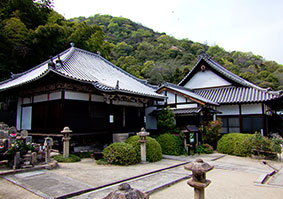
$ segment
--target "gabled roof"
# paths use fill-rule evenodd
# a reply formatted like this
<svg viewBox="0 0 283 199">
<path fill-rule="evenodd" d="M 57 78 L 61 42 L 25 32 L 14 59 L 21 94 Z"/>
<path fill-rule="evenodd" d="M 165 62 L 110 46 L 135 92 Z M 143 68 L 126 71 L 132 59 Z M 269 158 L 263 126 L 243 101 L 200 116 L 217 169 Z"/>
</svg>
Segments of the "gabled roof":
<svg viewBox="0 0 283 199">
<path fill-rule="evenodd" d="M 9 89 L 33 82 L 51 72 L 55 73 L 64 77 L 83 82 L 92 84 L 96 88 L 105 92 L 119 92 L 163 99 L 165 97 L 156 93 L 154 88 L 144 80 L 139 79 L 119 68 L 102 57 L 98 54 L 83 50 L 72 46 L 72 47 L 52 58 L 54 64 L 50 67 L 50 60 L 46 61 L 39 65 L 25 72 L 15 75 L 10 79 L 0 83 L 0 92 Z"/>
<path fill-rule="evenodd" d="M 180 86 L 184 86 L 192 77 L 200 68 L 204 63 L 205 63 L 222 76 L 226 79 L 227 79 L 231 82 L 237 85 L 245 87 L 258 88 L 256 89 L 266 90 L 264 89 L 259 87 L 233 73 L 222 66 L 214 60 L 208 55 L 206 53 L 202 53 L 199 57 L 199 58 L 196 65 L 194 67 L 184 78 L 178 85 Z"/>
<path fill-rule="evenodd" d="M 197 102 L 198 101 L 202 102 L 206 104 L 218 105 L 218 103 L 216 103 L 195 93 L 193 90 L 183 87 L 176 85 L 171 83 L 165 82 L 158 88 L 157 92 L 161 92 L 163 89 L 167 89 L 177 93 L 191 99 L 192 100 Z"/>
</svg>

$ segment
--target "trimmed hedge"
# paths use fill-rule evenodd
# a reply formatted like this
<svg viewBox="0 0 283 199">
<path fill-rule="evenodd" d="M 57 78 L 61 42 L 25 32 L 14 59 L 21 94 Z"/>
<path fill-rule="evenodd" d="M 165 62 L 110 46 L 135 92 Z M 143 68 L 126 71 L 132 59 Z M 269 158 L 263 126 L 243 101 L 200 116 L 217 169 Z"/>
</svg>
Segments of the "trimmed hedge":
<svg viewBox="0 0 283 199">
<path fill-rule="evenodd" d="M 155 139 L 148 136 L 147 135 L 146 150 L 146 160 L 149 162 L 154 162 L 158 161 L 162 159 L 162 150 L 160 145 Z M 141 161 L 140 156 L 140 143 L 138 142 L 139 138 L 140 137 L 136 135 L 128 138 L 125 142 L 133 146 L 136 152 L 136 160 L 137 158 L 139 162 Z"/>
<path fill-rule="evenodd" d="M 106 161 L 111 164 L 124 165 L 130 165 L 135 164 L 138 162 L 136 153 L 135 149 L 132 145 L 122 142 L 118 143 L 113 143 L 104 149 L 102 153 L 103 153 L 103 156 Z"/>
<path fill-rule="evenodd" d="M 222 136 L 222 138 L 218 141 L 217 146 L 217 151 L 221 153 L 240 156 L 246 157 L 252 154 L 252 138 L 255 136 L 252 134 L 232 133 L 229 133 Z"/>
<path fill-rule="evenodd" d="M 162 153 L 168 155 L 176 155 L 176 156 L 180 155 L 185 154 L 185 150 L 181 139 L 180 137 L 169 133 L 167 133 L 160 135 L 156 140 L 158 141 L 161 146 L 162 150 Z"/>
</svg>

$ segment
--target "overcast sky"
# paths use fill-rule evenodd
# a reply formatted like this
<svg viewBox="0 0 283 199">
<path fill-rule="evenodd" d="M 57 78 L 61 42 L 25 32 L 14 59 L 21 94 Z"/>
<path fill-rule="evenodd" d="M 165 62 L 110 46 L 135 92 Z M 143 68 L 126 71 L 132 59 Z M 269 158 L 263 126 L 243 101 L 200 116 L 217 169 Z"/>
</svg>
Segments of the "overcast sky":
<svg viewBox="0 0 283 199">
<path fill-rule="evenodd" d="M 246 52 L 251 52 L 257 55 L 261 55 L 267 60 L 273 60 L 283 65 L 283 0 L 173 0 L 169 1 L 165 0 L 142 0 L 137 1 L 133 0 L 54 0 L 54 9 L 68 19 L 74 17 L 83 16 L 87 17 L 97 14 L 108 14 L 114 16 L 121 16 L 143 25 L 156 31 L 165 33 L 179 39 L 186 38 L 195 42 L 206 43 L 209 45 L 218 45 L 228 51 L 236 50 Z"/>
</svg>

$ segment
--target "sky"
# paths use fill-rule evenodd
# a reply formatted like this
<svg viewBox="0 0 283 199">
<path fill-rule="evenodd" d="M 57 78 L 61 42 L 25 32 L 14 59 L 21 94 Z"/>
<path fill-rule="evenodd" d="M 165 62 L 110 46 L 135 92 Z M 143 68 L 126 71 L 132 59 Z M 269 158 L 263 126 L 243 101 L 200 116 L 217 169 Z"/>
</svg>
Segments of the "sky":
<svg viewBox="0 0 283 199">
<path fill-rule="evenodd" d="M 228 51 L 234 51 L 251 52 L 256 55 L 260 55 L 266 60 L 272 60 L 283 65 L 283 0 L 170 0 L 93 0 L 54 0 L 54 9 L 68 19 L 74 17 L 84 16 L 87 17 L 97 14 L 107 14 L 118 17 L 124 17 L 141 24 L 158 32 L 163 32 L 178 39 L 185 38 L 193 41 L 211 45 L 217 45 Z"/>
</svg>

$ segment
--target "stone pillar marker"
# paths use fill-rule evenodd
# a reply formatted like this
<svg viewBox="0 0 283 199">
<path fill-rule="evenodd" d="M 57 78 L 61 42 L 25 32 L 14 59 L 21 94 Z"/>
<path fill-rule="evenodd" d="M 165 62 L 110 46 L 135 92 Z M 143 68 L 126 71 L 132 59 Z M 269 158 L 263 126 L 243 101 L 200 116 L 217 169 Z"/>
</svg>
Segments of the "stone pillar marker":
<svg viewBox="0 0 283 199">
<path fill-rule="evenodd" d="M 63 135 L 63 139 L 62 137 L 63 143 L 63 156 L 64 158 L 68 158 L 69 156 L 70 140 L 71 139 L 70 134 L 73 131 L 68 127 L 64 127 L 64 128 L 61 132 Z"/>
<path fill-rule="evenodd" d="M 45 160 L 46 164 L 49 164 L 50 156 L 50 149 L 53 144 L 53 139 L 49 137 L 44 138 L 45 140 L 44 144 L 45 150 Z"/>
<path fill-rule="evenodd" d="M 193 171 L 192 172 L 192 178 L 186 182 L 188 183 L 187 184 L 194 188 L 194 199 L 203 199 L 205 198 L 205 194 L 204 190 L 211 182 L 210 180 L 206 179 L 206 173 L 214 168 L 214 166 L 212 166 L 207 163 L 205 163 L 202 159 L 198 159 L 194 162 L 192 162 L 185 166 L 184 168 L 187 170 Z"/>
<path fill-rule="evenodd" d="M 146 137 L 147 135 L 148 137 L 149 133 L 145 131 L 145 128 L 142 128 L 140 132 L 137 133 L 137 134 L 139 137 L 139 141 L 141 148 L 140 146 L 141 152 L 141 163 L 146 163 L 146 140 L 147 142 Z"/>
</svg>

